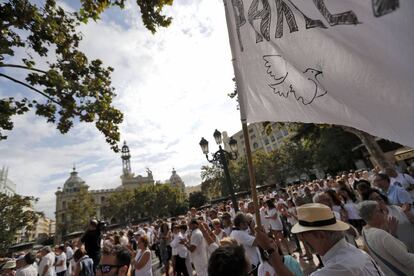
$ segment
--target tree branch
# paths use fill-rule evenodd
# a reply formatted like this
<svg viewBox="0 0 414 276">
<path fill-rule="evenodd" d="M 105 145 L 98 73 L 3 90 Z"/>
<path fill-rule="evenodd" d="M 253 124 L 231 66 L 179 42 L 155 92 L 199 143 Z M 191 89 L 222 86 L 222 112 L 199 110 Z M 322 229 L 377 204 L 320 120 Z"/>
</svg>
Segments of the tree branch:
<svg viewBox="0 0 414 276">
<path fill-rule="evenodd" d="M 22 85 L 40 94 L 48 99 L 53 102 L 61 106 L 61 103 L 57 101 L 45 93 L 35 88 L 34 87 L 23 82 L 13 78 L 9 76 L 2 73 L 0 73 L 0 77 L 4 77 L 12 81 Z"/>
<path fill-rule="evenodd" d="M 6 67 L 19 68 L 33 71 L 38 72 L 45 74 L 48 72 L 39 69 L 27 67 L 27 66 L 11 64 L 0 64 L 0 67 Z"/>
</svg>

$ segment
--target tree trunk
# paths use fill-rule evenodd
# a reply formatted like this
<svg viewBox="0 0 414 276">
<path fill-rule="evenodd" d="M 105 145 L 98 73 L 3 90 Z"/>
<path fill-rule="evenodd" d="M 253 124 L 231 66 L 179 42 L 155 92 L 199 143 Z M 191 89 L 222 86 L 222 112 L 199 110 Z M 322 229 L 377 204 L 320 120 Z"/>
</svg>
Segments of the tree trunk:
<svg viewBox="0 0 414 276">
<path fill-rule="evenodd" d="M 375 166 L 378 166 L 382 171 L 386 168 L 391 166 L 391 165 L 385 157 L 384 153 L 376 141 L 374 136 L 371 135 L 367 133 L 354 128 L 345 126 L 340 126 L 346 131 L 352 133 L 358 137 L 362 142 L 370 155 Z"/>
</svg>

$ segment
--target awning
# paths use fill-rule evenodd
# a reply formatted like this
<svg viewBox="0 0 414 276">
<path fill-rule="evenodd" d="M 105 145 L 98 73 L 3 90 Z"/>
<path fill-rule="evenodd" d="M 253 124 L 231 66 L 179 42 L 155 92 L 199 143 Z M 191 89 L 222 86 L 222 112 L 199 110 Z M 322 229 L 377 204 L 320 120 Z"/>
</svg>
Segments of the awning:
<svg viewBox="0 0 414 276">
<path fill-rule="evenodd" d="M 400 149 L 395 152 L 394 156 L 397 161 L 400 161 L 412 158 L 414 158 L 414 149 L 406 147 Z"/>
</svg>

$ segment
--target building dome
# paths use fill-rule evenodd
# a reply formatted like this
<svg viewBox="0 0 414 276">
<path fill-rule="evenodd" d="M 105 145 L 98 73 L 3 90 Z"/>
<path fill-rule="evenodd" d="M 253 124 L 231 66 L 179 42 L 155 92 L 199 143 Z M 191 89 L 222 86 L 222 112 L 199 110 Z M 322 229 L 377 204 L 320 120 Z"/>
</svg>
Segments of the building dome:
<svg viewBox="0 0 414 276">
<path fill-rule="evenodd" d="M 175 169 L 173 168 L 172 174 L 170 178 L 170 183 L 182 183 L 182 179 L 181 178 L 177 173 Z"/>
<path fill-rule="evenodd" d="M 173 168 L 172 174 L 169 181 L 170 183 L 173 187 L 177 187 L 183 190 L 184 190 L 184 184 L 181 178 L 177 173 L 175 169 Z"/>
<path fill-rule="evenodd" d="M 70 177 L 65 181 L 64 185 L 64 189 L 66 189 L 83 186 L 85 185 L 85 181 L 81 178 L 78 176 L 78 172 L 77 172 L 75 167 L 74 167 L 72 172 L 70 173 Z"/>
</svg>

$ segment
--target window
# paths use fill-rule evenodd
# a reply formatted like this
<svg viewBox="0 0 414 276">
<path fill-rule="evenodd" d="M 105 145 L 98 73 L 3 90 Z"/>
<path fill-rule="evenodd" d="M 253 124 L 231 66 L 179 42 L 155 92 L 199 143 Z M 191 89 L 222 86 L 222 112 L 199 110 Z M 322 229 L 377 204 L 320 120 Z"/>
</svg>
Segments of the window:
<svg viewBox="0 0 414 276">
<path fill-rule="evenodd" d="M 239 139 L 243 139 L 243 135 L 238 136 L 241 138 Z"/>
<path fill-rule="evenodd" d="M 66 202 L 64 200 L 62 203 L 62 209 L 65 209 L 66 207 Z"/>
<path fill-rule="evenodd" d="M 256 149 L 260 146 L 255 142 L 254 144 L 253 142 L 253 148 Z"/>
<path fill-rule="evenodd" d="M 269 144 L 269 140 L 266 138 L 265 137 L 264 142 L 267 146 Z"/>
<path fill-rule="evenodd" d="M 249 129 L 249 133 L 253 133 L 254 130 L 253 129 Z"/>
<path fill-rule="evenodd" d="M 255 134 L 254 134 L 250 136 L 251 141 L 252 140 L 256 138 Z"/>
<path fill-rule="evenodd" d="M 62 218 L 62 222 L 65 222 L 65 214 L 62 214 L 61 217 Z"/>
<path fill-rule="evenodd" d="M 272 135 L 270 135 L 270 138 L 272 142 L 275 142 L 275 137 Z"/>
<path fill-rule="evenodd" d="M 101 198 L 101 203 L 105 202 L 105 197 L 103 195 Z"/>
</svg>

